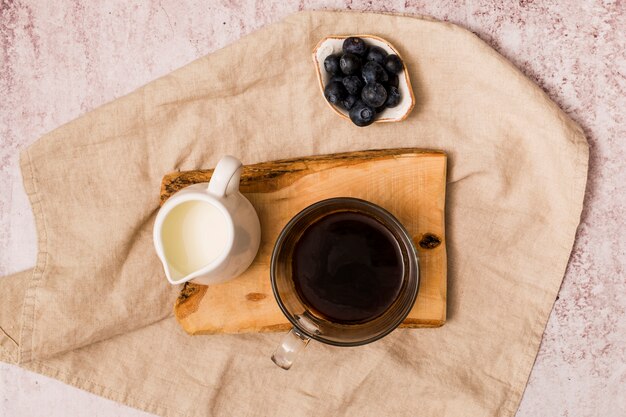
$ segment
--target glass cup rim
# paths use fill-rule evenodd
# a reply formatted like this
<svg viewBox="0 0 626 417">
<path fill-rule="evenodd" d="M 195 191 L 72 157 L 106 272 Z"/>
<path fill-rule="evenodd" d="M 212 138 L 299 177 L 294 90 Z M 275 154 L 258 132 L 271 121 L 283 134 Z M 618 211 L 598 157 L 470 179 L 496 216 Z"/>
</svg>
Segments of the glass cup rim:
<svg viewBox="0 0 626 417">
<path fill-rule="evenodd" d="M 285 316 L 293 326 L 295 331 L 307 337 L 329 345 L 344 347 L 350 347 L 368 344 L 380 339 L 392 332 L 404 321 L 414 306 L 419 290 L 420 279 L 419 256 L 408 231 L 393 214 L 376 204 L 363 199 L 351 197 L 334 197 L 319 201 L 308 206 L 303 209 L 288 221 L 281 231 L 275 243 L 270 260 L 270 280 L 273 293 L 279 307 Z M 322 207 L 337 203 L 346 203 L 346 202 L 364 206 L 382 215 L 385 221 L 388 221 L 394 225 L 405 241 L 399 243 L 405 245 L 409 256 L 413 256 L 415 263 L 415 270 L 416 278 L 415 289 L 407 302 L 408 308 L 396 317 L 388 328 L 378 334 L 366 339 L 352 342 L 344 342 L 326 339 L 322 336 L 309 331 L 301 325 L 297 320 L 287 309 L 283 302 L 276 284 L 275 269 L 279 250 L 295 225 L 308 214 Z M 366 216 L 372 214 L 365 211 Z M 338 322 L 333 325 L 342 326 Z M 382 223 L 386 228 L 389 225 Z"/>
</svg>

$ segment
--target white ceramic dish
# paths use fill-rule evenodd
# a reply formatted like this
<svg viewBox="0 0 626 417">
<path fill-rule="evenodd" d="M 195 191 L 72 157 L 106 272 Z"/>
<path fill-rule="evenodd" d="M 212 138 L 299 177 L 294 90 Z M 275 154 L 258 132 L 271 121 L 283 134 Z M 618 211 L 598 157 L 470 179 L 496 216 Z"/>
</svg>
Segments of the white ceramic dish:
<svg viewBox="0 0 626 417">
<path fill-rule="evenodd" d="M 343 43 L 345 39 L 351 36 L 355 36 L 364 39 L 367 44 L 381 47 L 389 53 L 397 54 L 402 60 L 402 57 L 394 47 L 387 41 L 377 36 L 364 34 L 358 35 L 335 35 L 326 37 L 320 41 L 313 51 L 313 59 L 315 66 L 319 83 L 320 90 L 323 96 L 325 87 L 331 76 L 324 70 L 324 61 L 327 56 L 332 54 L 341 52 Z M 404 65 L 403 71 L 398 74 L 399 80 L 398 88 L 401 94 L 401 98 L 400 102 L 396 107 L 386 109 L 376 118 L 375 123 L 396 122 L 402 121 L 409 115 L 415 104 L 415 99 L 406 66 Z M 331 104 L 324 98 L 326 102 L 333 111 L 345 119 L 349 120 L 348 112 L 346 110 Z"/>
</svg>

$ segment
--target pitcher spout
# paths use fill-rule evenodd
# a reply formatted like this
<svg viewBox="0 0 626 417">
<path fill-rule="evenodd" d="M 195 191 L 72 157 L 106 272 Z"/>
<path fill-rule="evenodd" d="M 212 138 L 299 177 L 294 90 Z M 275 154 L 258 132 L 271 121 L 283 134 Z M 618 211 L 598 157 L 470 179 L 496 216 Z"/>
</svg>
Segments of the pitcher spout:
<svg viewBox="0 0 626 417">
<path fill-rule="evenodd" d="M 197 275 L 198 271 L 191 272 L 186 274 L 179 271 L 175 268 L 170 265 L 166 260 L 160 259 L 167 279 L 171 284 L 175 285 L 184 283 L 192 279 Z"/>
</svg>

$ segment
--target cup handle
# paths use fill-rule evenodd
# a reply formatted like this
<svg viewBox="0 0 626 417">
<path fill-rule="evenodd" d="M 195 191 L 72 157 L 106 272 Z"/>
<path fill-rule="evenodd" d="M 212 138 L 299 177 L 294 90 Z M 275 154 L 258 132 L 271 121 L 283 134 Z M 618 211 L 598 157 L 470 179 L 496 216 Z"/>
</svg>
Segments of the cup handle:
<svg viewBox="0 0 626 417">
<path fill-rule="evenodd" d="M 296 329 L 292 328 L 282 340 L 280 345 L 275 350 L 271 358 L 275 364 L 285 370 L 289 370 L 298 354 L 306 347 L 310 340 L 310 339 L 302 334 Z"/>
<path fill-rule="evenodd" d="M 238 191 L 242 165 L 241 161 L 234 157 L 229 155 L 227 155 L 221 158 L 214 170 L 208 186 L 208 192 L 213 195 L 219 198 L 230 195 L 232 193 Z"/>
</svg>

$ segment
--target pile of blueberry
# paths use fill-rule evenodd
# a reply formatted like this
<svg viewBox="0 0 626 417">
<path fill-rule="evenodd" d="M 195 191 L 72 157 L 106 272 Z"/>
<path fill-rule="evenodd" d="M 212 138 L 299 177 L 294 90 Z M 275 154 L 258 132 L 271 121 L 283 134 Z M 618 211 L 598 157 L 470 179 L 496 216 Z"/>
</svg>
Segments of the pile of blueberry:
<svg viewBox="0 0 626 417">
<path fill-rule="evenodd" d="M 391 108 L 398 105 L 401 97 L 398 88 L 398 73 L 403 70 L 403 64 L 400 58 L 394 54 L 389 54 L 383 49 L 377 46 L 368 46 L 363 39 L 356 37 L 349 37 L 343 42 L 342 53 L 328 55 L 324 62 L 324 68 L 331 76 L 324 90 L 325 97 L 332 104 L 348 110 L 351 121 L 358 126 L 366 126 L 372 123 L 377 115 L 386 108 Z"/>
</svg>

